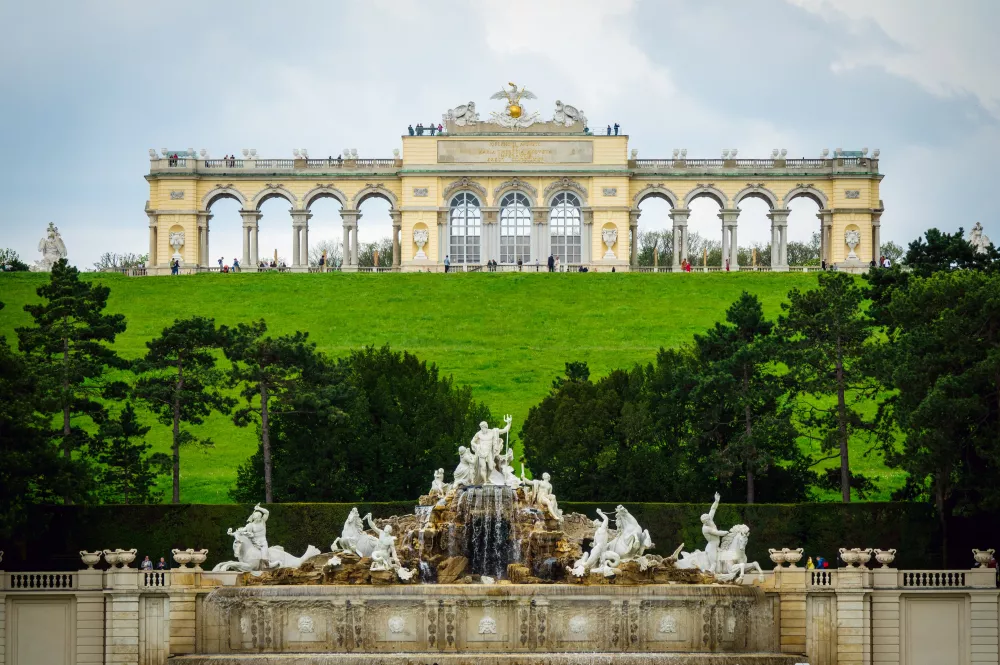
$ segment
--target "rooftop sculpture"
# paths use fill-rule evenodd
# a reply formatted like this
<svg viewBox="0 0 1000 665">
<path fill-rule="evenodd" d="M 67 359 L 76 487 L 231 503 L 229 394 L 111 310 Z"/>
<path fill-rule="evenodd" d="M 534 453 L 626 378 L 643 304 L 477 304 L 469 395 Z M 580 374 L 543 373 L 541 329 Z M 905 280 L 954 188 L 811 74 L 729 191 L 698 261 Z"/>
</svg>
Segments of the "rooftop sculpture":
<svg viewBox="0 0 1000 665">
<path fill-rule="evenodd" d="M 38 246 L 38 251 L 42 253 L 42 258 L 35 262 L 32 271 L 43 272 L 51 272 L 53 265 L 60 260 L 67 257 L 67 251 L 58 229 L 51 221 L 48 225 L 46 237 L 41 239 Z"/>
</svg>

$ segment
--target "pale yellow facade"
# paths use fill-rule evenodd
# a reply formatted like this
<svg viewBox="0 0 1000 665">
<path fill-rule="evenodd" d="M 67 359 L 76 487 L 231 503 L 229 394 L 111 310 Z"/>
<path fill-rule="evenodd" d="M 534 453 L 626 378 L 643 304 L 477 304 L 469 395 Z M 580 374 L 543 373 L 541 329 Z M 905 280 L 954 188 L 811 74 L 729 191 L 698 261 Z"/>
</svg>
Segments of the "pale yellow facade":
<svg viewBox="0 0 1000 665">
<path fill-rule="evenodd" d="M 580 132 L 491 134 L 466 132 L 402 137 L 402 148 L 394 158 L 280 159 L 206 159 L 196 155 L 158 156 L 151 150 L 150 193 L 146 208 L 150 233 L 150 265 L 163 274 L 174 257 L 186 268 L 210 270 L 211 205 L 223 197 L 237 200 L 242 208 L 244 265 L 256 265 L 260 254 L 256 245 L 261 202 L 281 196 L 292 206 L 288 228 L 293 238 L 292 270 L 308 271 L 308 232 L 311 204 L 321 197 L 338 199 L 343 220 L 344 270 L 357 270 L 357 231 L 361 202 L 373 196 L 388 201 L 393 219 L 394 270 L 442 270 L 448 256 L 453 269 L 480 269 L 490 261 L 514 270 L 515 257 L 527 265 L 544 264 L 559 247 L 565 269 L 583 264 L 593 270 L 637 270 L 637 234 L 643 227 L 640 204 L 649 197 L 663 198 L 670 204 L 675 246 L 673 270 L 687 254 L 687 221 L 692 200 L 706 196 L 718 202 L 723 249 L 722 268 L 737 269 L 741 202 L 749 196 L 764 200 L 771 210 L 772 265 L 764 269 L 786 270 L 788 204 L 797 197 L 810 197 L 819 207 L 816 230 L 822 230 L 822 259 L 845 269 L 862 269 L 878 256 L 881 203 L 877 154 L 841 153 L 818 159 L 688 159 L 684 154 L 665 159 L 634 159 L 626 136 L 606 136 Z M 501 231 L 503 197 L 518 191 L 530 207 L 530 231 Z M 461 193 L 477 207 L 474 238 L 456 254 L 455 200 Z M 571 209 L 559 228 L 553 217 L 555 199 L 567 193 Z M 525 233 L 526 248 L 514 254 L 512 233 Z"/>
</svg>

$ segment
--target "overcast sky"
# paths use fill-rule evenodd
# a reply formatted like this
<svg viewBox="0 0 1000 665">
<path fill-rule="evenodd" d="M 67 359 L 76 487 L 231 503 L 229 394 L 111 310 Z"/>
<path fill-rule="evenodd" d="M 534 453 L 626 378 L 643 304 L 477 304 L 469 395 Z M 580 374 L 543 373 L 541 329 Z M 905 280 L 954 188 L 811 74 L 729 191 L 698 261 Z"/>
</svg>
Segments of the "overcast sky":
<svg viewBox="0 0 1000 665">
<path fill-rule="evenodd" d="M 719 157 L 723 148 L 738 148 L 742 157 L 769 157 L 772 148 L 787 148 L 791 157 L 817 157 L 823 148 L 881 148 L 883 239 L 904 244 L 930 226 L 952 229 L 982 221 L 987 234 L 1000 238 L 995 204 L 1000 112 L 1000 2 L 993 0 L 778 0 L 729 1 L 527 0 L 444 2 L 381 0 L 293 2 L 0 1 L 0 247 L 13 247 L 30 264 L 48 221 L 58 224 L 73 263 L 85 269 L 104 251 L 145 253 L 148 149 L 207 149 L 215 157 L 254 147 L 260 156 L 289 158 L 298 146 L 317 158 L 355 147 L 362 157 L 390 157 L 408 123 L 437 121 L 446 109 L 474 99 L 485 117 L 494 106 L 488 96 L 510 80 L 526 86 L 540 97 L 530 108 L 549 116 L 555 99 L 584 108 L 594 128 L 618 121 L 641 157 L 669 157 L 673 148 L 687 148 L 691 157 Z M 273 199 L 264 206 L 260 250 L 290 255 L 291 227 L 286 204 Z M 213 211 L 211 253 L 241 254 L 236 202 L 223 201 Z M 753 200 L 740 219 L 740 244 L 770 238 L 764 208 Z M 311 223 L 310 240 L 340 237 L 340 221 L 333 201 L 323 200 Z M 374 200 L 363 207 L 362 241 L 389 235 L 388 208 Z M 802 199 L 790 219 L 790 238 L 805 240 L 818 224 L 812 204 Z M 691 227 L 706 236 L 721 234 L 713 203 L 699 201 Z M 639 224 L 646 229 L 668 227 L 666 207 L 650 201 Z"/>
</svg>

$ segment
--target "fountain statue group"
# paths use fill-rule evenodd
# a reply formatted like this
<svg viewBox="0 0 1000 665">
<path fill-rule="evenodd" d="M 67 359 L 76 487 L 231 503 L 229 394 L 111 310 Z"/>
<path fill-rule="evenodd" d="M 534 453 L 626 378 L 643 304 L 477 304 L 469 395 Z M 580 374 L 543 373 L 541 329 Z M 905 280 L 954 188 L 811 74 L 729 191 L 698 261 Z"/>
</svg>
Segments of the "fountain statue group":
<svg viewBox="0 0 1000 665">
<path fill-rule="evenodd" d="M 613 577 L 619 573 L 623 564 L 634 562 L 642 572 L 653 566 L 672 565 L 675 569 L 696 571 L 722 582 L 740 582 L 747 572 L 763 573 L 757 562 L 747 562 L 746 549 L 749 533 L 747 525 L 738 524 L 727 530 L 720 530 L 713 521 L 721 498 L 718 492 L 708 513 L 701 516 L 702 532 L 708 542 L 704 551 L 682 552 L 683 544 L 668 558 L 646 554 L 654 546 L 648 530 L 643 528 L 624 506 L 618 505 L 612 517 L 598 508 L 591 549 L 565 569 L 578 579 L 590 575 Z M 443 509 L 459 493 L 468 490 L 498 492 L 516 492 L 522 505 L 550 524 L 557 524 L 563 521 L 549 473 L 543 473 L 540 479 L 526 479 L 523 467 L 519 476 L 514 474 L 509 436 L 512 418 L 507 414 L 503 428 L 491 428 L 483 421 L 468 446 L 459 446 L 459 461 L 451 483 L 445 483 L 444 468 L 435 470 L 429 495 L 423 499 Z M 341 564 L 340 554 L 369 559 L 371 572 L 391 571 L 402 581 L 409 581 L 418 570 L 405 568 L 399 556 L 392 525 L 378 526 L 369 513 L 362 518 L 356 506 L 349 513 L 341 534 L 330 546 L 334 556 L 327 562 L 333 567 Z M 302 562 L 321 553 L 311 544 L 301 558 L 290 555 L 281 547 L 268 545 L 266 528 L 269 512 L 258 504 L 244 526 L 226 531 L 234 538 L 234 560 L 218 564 L 213 570 L 234 570 L 254 573 L 285 568 L 298 568 Z M 612 519 L 616 522 L 614 531 L 609 527 Z M 366 522 L 372 533 L 365 530 Z"/>
</svg>

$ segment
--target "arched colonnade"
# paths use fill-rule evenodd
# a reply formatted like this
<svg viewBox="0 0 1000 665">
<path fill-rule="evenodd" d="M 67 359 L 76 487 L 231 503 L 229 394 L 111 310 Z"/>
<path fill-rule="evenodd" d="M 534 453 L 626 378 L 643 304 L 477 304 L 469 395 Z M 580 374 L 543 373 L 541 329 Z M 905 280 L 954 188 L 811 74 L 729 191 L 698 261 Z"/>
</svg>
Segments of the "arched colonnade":
<svg viewBox="0 0 1000 665">
<path fill-rule="evenodd" d="M 738 269 L 738 224 L 740 212 L 739 203 L 748 198 L 758 198 L 769 206 L 768 217 L 771 223 L 771 268 L 788 269 L 787 249 L 788 241 L 787 227 L 791 200 L 802 197 L 810 199 L 820 207 L 817 216 L 820 222 L 821 258 L 830 263 L 830 249 L 832 245 L 833 212 L 829 207 L 829 196 L 814 185 L 798 184 L 780 196 L 763 184 L 748 184 L 731 197 L 713 184 L 697 184 L 681 197 L 663 183 L 646 185 L 633 196 L 633 205 L 630 214 L 631 265 L 637 267 L 638 227 L 641 214 L 639 206 L 645 199 L 656 198 L 664 200 L 670 207 L 673 236 L 673 266 L 678 267 L 682 259 L 688 259 L 689 238 L 688 221 L 691 212 L 690 205 L 696 198 L 709 198 L 719 204 L 722 239 L 722 267 L 728 262 L 731 269 Z M 873 247 L 878 247 L 878 218 L 873 217 Z"/>
</svg>

